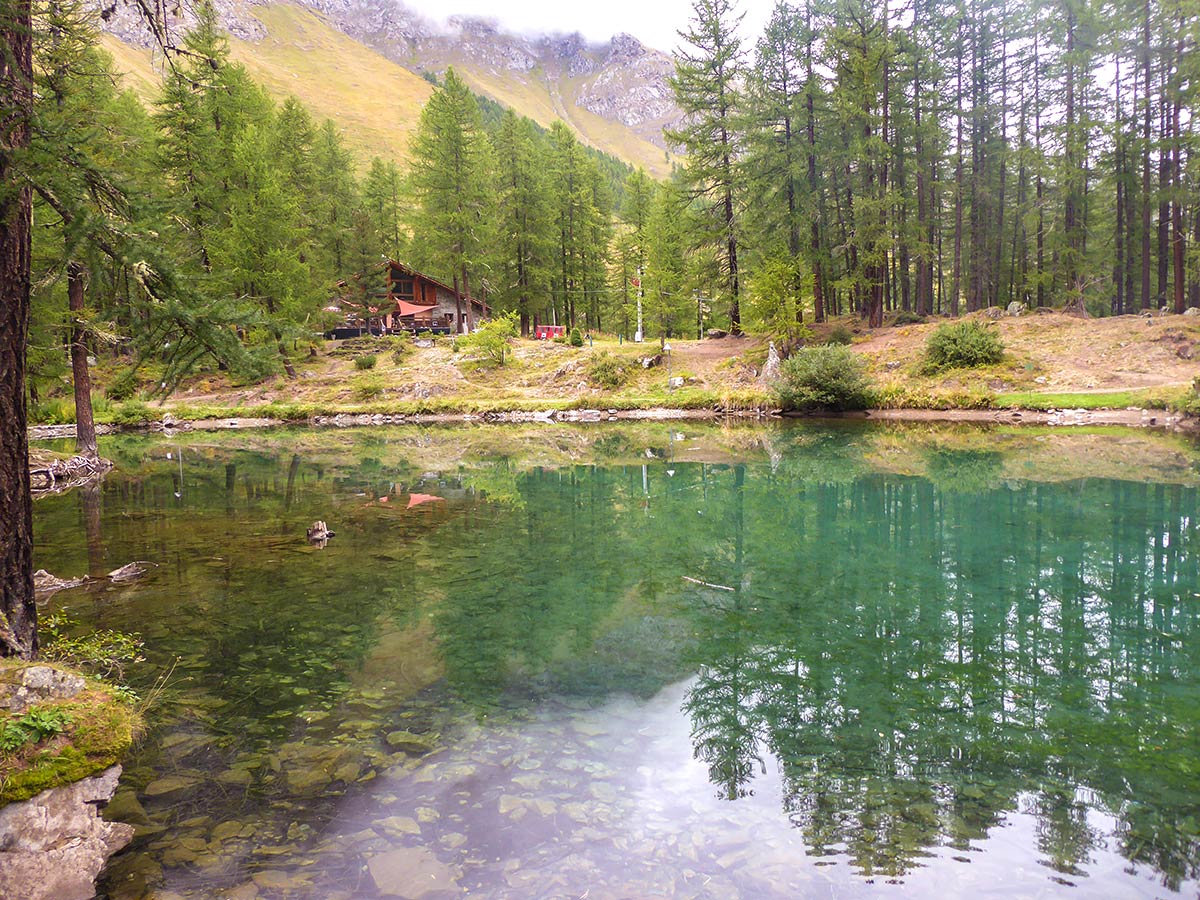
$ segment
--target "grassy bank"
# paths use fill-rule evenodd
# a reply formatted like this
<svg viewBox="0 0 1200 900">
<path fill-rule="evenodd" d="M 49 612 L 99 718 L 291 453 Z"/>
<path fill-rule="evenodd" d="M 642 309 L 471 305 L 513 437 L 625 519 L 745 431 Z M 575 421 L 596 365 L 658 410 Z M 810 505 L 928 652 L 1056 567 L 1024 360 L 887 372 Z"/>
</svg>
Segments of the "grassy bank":
<svg viewBox="0 0 1200 900">
<path fill-rule="evenodd" d="M 226 373 L 200 372 L 186 381 L 165 401 L 152 395 L 161 374 L 152 367 L 133 369 L 119 361 L 102 362 L 95 370 L 97 423 L 124 426 L 159 422 L 169 415 L 178 420 L 268 418 L 292 423 L 339 415 L 430 416 L 594 409 L 626 411 L 666 408 L 733 412 L 776 408 L 776 395 L 757 377 L 768 352 L 763 339 L 672 340 L 669 352 L 656 341 L 636 345 L 598 336 L 581 347 L 524 340 L 511 342 L 503 365 L 473 356 L 447 337 L 419 347 L 397 338 L 361 339 L 296 348 L 297 380 L 275 375 L 254 384 L 238 383 Z M 1003 341 L 1003 356 L 985 366 L 929 371 L 924 351 L 938 321 L 868 330 L 851 317 L 814 327 L 807 343 L 818 344 L 834 338 L 850 341 L 850 350 L 862 359 L 870 386 L 871 407 L 888 410 L 1122 410 L 1132 408 L 1200 413 L 1193 355 L 1200 355 L 1200 322 L 1194 317 L 1171 316 L 1150 320 L 1133 317 L 1084 321 L 1056 314 L 982 323 Z M 67 382 L 33 409 L 31 419 L 37 424 L 69 424 L 75 416 Z"/>
</svg>

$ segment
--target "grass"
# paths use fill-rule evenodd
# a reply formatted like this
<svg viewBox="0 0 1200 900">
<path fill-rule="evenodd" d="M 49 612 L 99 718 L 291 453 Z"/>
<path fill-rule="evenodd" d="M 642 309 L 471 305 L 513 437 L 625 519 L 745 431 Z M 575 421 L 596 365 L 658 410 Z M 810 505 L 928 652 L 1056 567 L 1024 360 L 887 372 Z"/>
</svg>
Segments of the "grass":
<svg viewBox="0 0 1200 900">
<path fill-rule="evenodd" d="M 1147 389 L 1098 393 L 1062 393 L 1012 392 L 999 394 L 994 397 L 993 404 L 996 408 L 1039 410 L 1064 409 L 1121 409 L 1132 407 L 1147 409 L 1166 409 L 1182 390 Z"/>
</svg>

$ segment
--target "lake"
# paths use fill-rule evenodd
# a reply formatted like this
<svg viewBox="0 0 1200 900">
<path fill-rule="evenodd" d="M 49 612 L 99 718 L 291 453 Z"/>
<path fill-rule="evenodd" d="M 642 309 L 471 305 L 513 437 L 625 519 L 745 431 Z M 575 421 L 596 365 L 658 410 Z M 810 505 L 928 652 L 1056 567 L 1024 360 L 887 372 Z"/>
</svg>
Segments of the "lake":
<svg viewBox="0 0 1200 900">
<path fill-rule="evenodd" d="M 148 660 L 130 673 L 138 692 L 156 695 L 148 737 L 130 759 L 109 815 L 137 824 L 140 837 L 113 861 L 101 885 L 104 898 L 519 898 L 1196 897 L 1200 884 L 1200 446 L 1183 438 L 1137 432 L 799 422 L 770 426 L 672 422 L 631 425 L 410 427 L 108 437 L 99 448 L 119 466 L 100 486 L 36 501 L 36 564 L 64 578 L 144 560 L 154 565 L 142 580 L 61 592 L 42 610 L 71 622 L 140 634 Z M 308 542 L 304 530 L 319 518 L 337 533 L 324 547 Z"/>
</svg>

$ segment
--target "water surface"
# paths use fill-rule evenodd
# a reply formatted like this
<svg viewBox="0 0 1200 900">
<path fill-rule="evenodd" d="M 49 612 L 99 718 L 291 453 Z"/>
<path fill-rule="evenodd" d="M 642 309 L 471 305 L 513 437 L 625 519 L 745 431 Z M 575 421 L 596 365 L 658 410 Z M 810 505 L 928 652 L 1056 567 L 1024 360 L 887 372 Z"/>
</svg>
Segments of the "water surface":
<svg viewBox="0 0 1200 900">
<path fill-rule="evenodd" d="M 120 467 L 100 488 L 37 501 L 37 564 L 61 575 L 103 572 L 136 558 L 157 564 L 142 582 L 59 594 L 51 607 L 83 623 L 140 632 L 149 656 L 139 687 L 174 664 L 147 742 L 131 759 L 111 814 L 139 824 L 140 838 L 112 862 L 104 897 L 373 898 L 379 896 L 564 897 L 1195 897 L 1200 886 L 1200 451 L 1183 441 L 1140 434 L 814 425 L 725 428 L 687 424 L 591 428 L 485 428 L 306 431 L 111 439 L 102 448 Z M 324 549 L 309 545 L 303 530 L 318 517 L 338 532 Z"/>
</svg>

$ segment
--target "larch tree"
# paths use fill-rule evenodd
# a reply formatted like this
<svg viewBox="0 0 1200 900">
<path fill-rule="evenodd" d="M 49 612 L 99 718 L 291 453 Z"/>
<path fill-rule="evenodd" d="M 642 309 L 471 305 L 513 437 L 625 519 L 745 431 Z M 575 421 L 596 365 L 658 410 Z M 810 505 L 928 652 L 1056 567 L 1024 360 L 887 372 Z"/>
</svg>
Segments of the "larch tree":
<svg viewBox="0 0 1200 900">
<path fill-rule="evenodd" d="M 459 322 L 464 322 L 469 331 L 475 327 L 470 303 L 465 303 L 465 320 L 463 298 L 471 295 L 471 277 L 484 259 L 494 200 L 490 147 L 477 100 L 453 69 L 448 69 L 444 80 L 426 104 L 413 137 L 410 182 L 415 201 L 412 228 L 421 257 L 455 285 Z"/>
<path fill-rule="evenodd" d="M 688 29 L 680 34 L 688 46 L 677 54 L 675 74 L 670 81 L 684 120 L 666 136 L 686 154 L 684 175 L 688 189 L 701 212 L 699 242 L 714 247 L 722 268 L 732 333 L 741 333 L 739 262 L 740 232 L 738 165 L 742 137 L 740 119 L 745 71 L 744 55 L 737 32 L 742 16 L 736 12 L 733 0 L 696 0 Z"/>
</svg>

